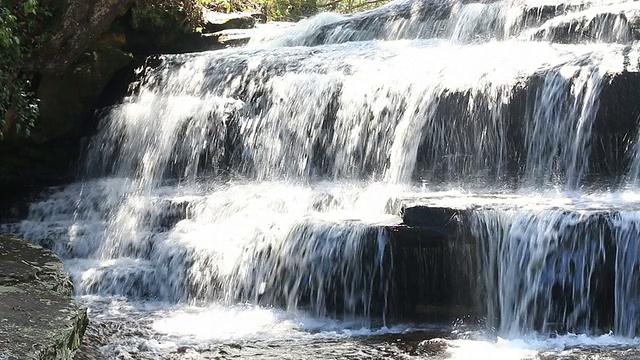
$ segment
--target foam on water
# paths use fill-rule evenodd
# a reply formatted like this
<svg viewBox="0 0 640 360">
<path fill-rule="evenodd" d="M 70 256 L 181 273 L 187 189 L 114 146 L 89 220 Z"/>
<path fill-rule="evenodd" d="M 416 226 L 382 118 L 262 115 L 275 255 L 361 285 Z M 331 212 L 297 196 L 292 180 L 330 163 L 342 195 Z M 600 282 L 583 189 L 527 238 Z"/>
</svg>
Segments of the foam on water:
<svg viewBox="0 0 640 360">
<path fill-rule="evenodd" d="M 284 311 L 279 309 L 258 307 L 246 304 L 229 307 L 215 306 L 203 307 L 174 307 L 169 310 L 158 314 L 158 319 L 153 322 L 152 329 L 158 332 L 180 340 L 184 343 L 189 342 L 243 340 L 262 339 L 267 338 L 271 340 L 299 338 L 337 338 L 355 336 L 372 336 L 399 333 L 420 330 L 420 328 L 403 325 L 397 325 L 389 327 L 374 328 L 362 327 L 360 321 L 340 321 L 330 318 L 319 318 L 303 312 Z"/>
<path fill-rule="evenodd" d="M 107 336 L 112 326 L 118 326 L 125 332 L 132 331 L 128 336 L 110 336 L 110 343 L 101 349 L 103 357 L 132 356 L 136 358 L 172 357 L 180 349 L 193 350 L 206 356 L 233 354 L 238 357 L 265 358 L 279 358 L 293 356 L 300 358 L 335 357 L 378 359 L 376 358 L 405 358 L 407 349 L 393 345 L 401 341 L 408 343 L 414 342 L 411 334 L 421 334 L 411 353 L 418 358 L 453 359 L 532 359 L 540 356 L 552 359 L 560 359 L 570 357 L 599 356 L 604 359 L 632 359 L 640 353 L 636 350 L 640 344 L 637 339 L 624 338 L 608 334 L 597 336 L 570 334 L 553 337 L 530 335 L 515 339 L 496 338 L 487 340 L 482 333 L 460 334 L 445 338 L 439 337 L 447 333 L 445 329 L 427 326 L 397 325 L 388 327 L 362 328 L 358 322 L 344 322 L 329 318 L 320 318 L 301 312 L 293 312 L 244 304 L 229 307 L 214 305 L 199 307 L 152 302 L 134 303 L 112 298 L 83 297 L 98 313 L 93 315 L 98 328 Z"/>
<path fill-rule="evenodd" d="M 503 359 L 522 360 L 542 357 L 557 358 L 561 359 L 572 355 L 581 358 L 586 354 L 589 358 L 608 359 L 607 354 L 591 356 L 594 350 L 605 348 L 620 348 L 624 350 L 635 348 L 640 344 L 638 340 L 619 337 L 609 334 L 593 337 L 584 335 L 569 334 L 551 338 L 534 336 L 510 340 L 499 338 L 495 341 L 481 341 L 464 339 L 445 341 L 448 346 L 447 351 L 450 359 Z M 630 358 L 638 354 L 632 354 Z"/>
<path fill-rule="evenodd" d="M 301 298 L 310 304 L 311 311 L 321 316 L 327 311 L 324 299 L 337 290 L 345 297 L 339 303 L 345 314 L 369 313 L 368 293 L 379 285 L 369 282 L 380 270 L 384 248 L 384 235 L 377 224 L 399 221 L 397 217 L 383 214 L 389 194 L 380 191 L 380 185 L 333 184 L 329 183 L 310 186 L 280 183 L 209 184 L 203 187 L 162 187 L 147 194 L 127 193 L 111 209 L 100 212 L 101 199 L 115 189 L 128 188 L 129 180 L 108 179 L 71 185 L 48 200 L 32 206 L 30 219 L 22 222 L 18 228 L 26 238 L 53 247 L 64 258 L 74 280 L 77 294 L 125 295 L 136 298 L 153 298 L 165 300 L 217 300 L 232 304 L 236 301 L 263 302 L 267 304 L 282 304 L 285 308 L 296 309 Z M 73 200 L 79 188 L 84 192 L 82 206 Z M 54 219 L 41 218 L 49 210 L 58 214 Z"/>
</svg>

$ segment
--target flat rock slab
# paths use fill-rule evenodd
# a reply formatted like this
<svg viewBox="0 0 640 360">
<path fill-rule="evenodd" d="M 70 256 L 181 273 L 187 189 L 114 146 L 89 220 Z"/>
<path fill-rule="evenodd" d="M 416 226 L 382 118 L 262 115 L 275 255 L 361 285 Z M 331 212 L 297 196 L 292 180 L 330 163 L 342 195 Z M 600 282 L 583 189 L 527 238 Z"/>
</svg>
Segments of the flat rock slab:
<svg viewBox="0 0 640 360">
<path fill-rule="evenodd" d="M 13 236 L 0 234 L 0 360 L 45 359 L 71 359 L 74 351 L 78 348 L 88 322 L 86 308 L 72 299 L 72 284 L 59 259 L 49 251 Z"/>
<path fill-rule="evenodd" d="M 297 23 L 287 22 L 269 22 L 265 24 L 258 23 L 255 27 L 243 29 L 229 29 L 218 31 L 212 34 L 207 34 L 203 36 L 215 36 L 220 44 L 224 46 L 242 46 L 248 43 L 252 39 L 267 41 L 275 38 L 280 35 L 284 34 L 287 29 L 292 27 Z"/>
<path fill-rule="evenodd" d="M 249 13 L 222 13 L 210 11 L 205 11 L 203 15 L 205 22 L 203 26 L 203 32 L 208 33 L 213 33 L 224 30 L 231 29 L 247 29 L 254 28 L 256 23 L 256 18 Z"/>
</svg>

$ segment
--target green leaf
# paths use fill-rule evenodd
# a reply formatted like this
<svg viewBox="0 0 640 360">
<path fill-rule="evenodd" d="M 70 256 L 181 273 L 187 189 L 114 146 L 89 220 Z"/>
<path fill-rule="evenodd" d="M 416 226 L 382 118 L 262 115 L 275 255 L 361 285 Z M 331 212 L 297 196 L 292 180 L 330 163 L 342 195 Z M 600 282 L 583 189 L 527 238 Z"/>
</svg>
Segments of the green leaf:
<svg viewBox="0 0 640 360">
<path fill-rule="evenodd" d="M 37 5 L 37 0 L 26 0 L 23 6 L 24 13 L 27 14 L 36 14 Z"/>
</svg>

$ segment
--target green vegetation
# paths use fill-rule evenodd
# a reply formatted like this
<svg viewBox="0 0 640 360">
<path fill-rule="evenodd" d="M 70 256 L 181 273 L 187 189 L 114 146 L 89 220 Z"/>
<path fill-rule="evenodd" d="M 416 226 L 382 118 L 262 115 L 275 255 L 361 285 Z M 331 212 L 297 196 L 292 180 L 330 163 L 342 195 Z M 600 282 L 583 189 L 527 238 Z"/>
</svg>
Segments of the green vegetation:
<svg viewBox="0 0 640 360">
<path fill-rule="evenodd" d="M 136 0 L 132 9 L 132 24 L 135 29 L 152 33 L 172 32 L 176 29 L 186 33 L 196 31 L 202 23 L 202 6 L 214 11 L 227 13 L 234 12 L 249 12 L 265 14 L 269 20 L 284 21 L 296 21 L 324 11 L 347 13 L 369 10 L 390 0 L 151 0 Z"/>
<path fill-rule="evenodd" d="M 383 4 L 390 0 L 341 0 L 327 1 L 325 0 L 318 4 L 318 9 L 322 11 L 327 11 L 343 13 L 349 13 L 370 10 Z"/>
<path fill-rule="evenodd" d="M 8 135 L 28 136 L 38 113 L 38 103 L 32 89 L 30 76 L 22 71 L 24 62 L 36 44 L 33 35 L 37 31 L 39 19 L 50 15 L 45 9 L 39 6 L 37 0 L 16 1 L 11 5 L 0 5 L 0 86 L 0 136 L 0 140 Z"/>
<path fill-rule="evenodd" d="M 132 9 L 132 24 L 134 29 L 154 33 L 168 31 L 172 32 L 177 29 L 182 32 L 187 33 L 195 31 L 202 21 L 201 4 L 207 0 L 157 0 L 153 1 L 145 0 L 136 0 Z"/>
<path fill-rule="evenodd" d="M 39 82 L 39 70 L 43 64 L 33 66 L 33 59 L 47 59 L 47 52 L 39 51 L 47 48 L 50 39 L 61 30 L 56 26 L 62 23 L 66 14 L 65 10 L 75 2 L 66 0 L 0 0 L 0 140 L 8 138 L 15 139 L 21 136 L 29 136 L 39 113 L 39 101 L 35 95 L 35 83 Z M 202 7 L 221 12 L 257 12 L 265 14 L 269 20 L 297 20 L 324 11 L 332 11 L 345 13 L 364 10 L 374 7 L 389 0 L 131 0 L 130 22 L 134 29 L 144 34 L 156 35 L 175 34 L 176 31 L 189 34 L 200 30 L 203 23 Z M 70 31 L 86 31 L 82 29 L 74 29 Z M 69 65 L 74 57 L 70 57 Z M 122 6 L 127 6 L 125 1 Z"/>
<path fill-rule="evenodd" d="M 213 10 L 223 12 L 262 12 L 271 20 L 279 20 L 296 21 L 302 18 L 314 15 L 320 12 L 329 12 L 350 13 L 360 11 L 369 10 L 389 1 L 390 0 L 200 0 L 199 2 L 204 5 Z"/>
</svg>

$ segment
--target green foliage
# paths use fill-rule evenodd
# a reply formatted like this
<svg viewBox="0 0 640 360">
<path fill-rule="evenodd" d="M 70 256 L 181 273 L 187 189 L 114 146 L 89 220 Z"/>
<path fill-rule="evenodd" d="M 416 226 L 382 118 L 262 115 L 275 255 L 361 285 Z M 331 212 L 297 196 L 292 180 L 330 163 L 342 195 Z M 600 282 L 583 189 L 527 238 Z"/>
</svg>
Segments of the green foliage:
<svg viewBox="0 0 640 360">
<path fill-rule="evenodd" d="M 311 16 L 323 11 L 327 11 L 343 13 L 350 13 L 360 11 L 369 10 L 389 1 L 390 0 L 197 0 L 203 5 L 212 10 L 222 12 L 260 12 L 265 14 L 270 20 L 285 21 L 297 21 L 303 18 Z"/>
<path fill-rule="evenodd" d="M 258 12 L 262 11 L 262 0 L 198 0 L 201 4 L 211 10 L 221 12 L 227 13 L 234 12 Z"/>
<path fill-rule="evenodd" d="M 9 134 L 28 136 L 38 113 L 38 103 L 31 89 L 29 77 L 21 71 L 25 57 L 31 52 L 35 41 L 31 31 L 36 27 L 40 9 L 37 0 L 27 0 L 23 2 L 18 2 L 12 7 L 0 6 L 0 58 L 0 116 L 0 139 Z"/>
<path fill-rule="evenodd" d="M 147 31 L 152 33 L 171 32 L 178 30 L 185 33 L 193 32 L 202 22 L 201 0 L 136 0 L 132 9 L 132 23 L 134 28 L 138 30 Z"/>
<path fill-rule="evenodd" d="M 309 16 L 313 15 L 318 12 L 317 1 L 315 0 L 262 0 L 262 7 L 265 14 L 272 20 L 279 20 L 296 21 Z"/>
<path fill-rule="evenodd" d="M 328 11 L 342 13 L 350 13 L 363 11 L 370 10 L 383 4 L 390 0 L 321 0 L 318 4 L 319 10 L 324 11 Z"/>
<path fill-rule="evenodd" d="M 277 20 L 296 21 L 302 18 L 310 16 L 318 12 L 316 0 L 197 0 L 204 6 L 211 10 L 215 11 L 228 13 L 233 12 L 245 12 L 264 13 L 271 20 Z"/>
</svg>

